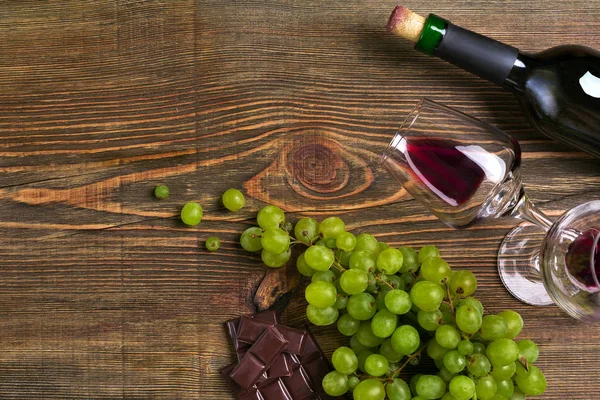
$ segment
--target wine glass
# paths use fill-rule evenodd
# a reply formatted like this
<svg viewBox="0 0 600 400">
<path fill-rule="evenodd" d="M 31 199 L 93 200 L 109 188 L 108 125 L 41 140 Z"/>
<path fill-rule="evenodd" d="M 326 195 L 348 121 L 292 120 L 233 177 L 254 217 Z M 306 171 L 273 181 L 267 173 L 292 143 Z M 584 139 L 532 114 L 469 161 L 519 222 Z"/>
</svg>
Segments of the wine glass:
<svg viewBox="0 0 600 400">
<path fill-rule="evenodd" d="M 520 161 L 520 147 L 518 142 L 502 131 L 474 118 L 428 99 L 422 99 L 409 114 L 381 156 L 378 162 L 398 180 L 408 192 L 447 225 L 456 228 L 466 227 L 482 219 L 510 217 L 526 221 L 509 232 L 502 242 L 498 255 L 498 270 L 505 287 L 513 296 L 526 303 L 534 305 L 546 305 L 555 303 L 570 315 L 581 320 L 600 321 L 600 201 L 592 201 L 569 210 L 554 223 L 531 203 L 524 191 L 519 173 Z"/>
</svg>

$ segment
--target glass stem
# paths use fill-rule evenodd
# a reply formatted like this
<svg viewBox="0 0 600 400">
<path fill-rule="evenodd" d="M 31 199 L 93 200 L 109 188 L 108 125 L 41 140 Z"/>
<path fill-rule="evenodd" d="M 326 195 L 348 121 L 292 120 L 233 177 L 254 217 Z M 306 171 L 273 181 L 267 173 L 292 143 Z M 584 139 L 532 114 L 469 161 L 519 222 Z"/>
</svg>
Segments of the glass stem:
<svg viewBox="0 0 600 400">
<path fill-rule="evenodd" d="M 540 227 L 546 231 L 548 231 L 552 225 L 552 221 L 540 210 L 531 202 L 526 194 L 524 193 L 508 216 L 522 220 L 526 221 Z"/>
</svg>

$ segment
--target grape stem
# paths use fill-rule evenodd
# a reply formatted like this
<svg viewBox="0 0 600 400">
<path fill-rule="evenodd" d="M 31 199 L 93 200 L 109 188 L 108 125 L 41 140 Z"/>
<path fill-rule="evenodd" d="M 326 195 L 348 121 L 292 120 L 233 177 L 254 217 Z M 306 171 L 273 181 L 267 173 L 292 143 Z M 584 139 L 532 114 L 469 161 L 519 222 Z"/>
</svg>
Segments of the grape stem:
<svg viewBox="0 0 600 400">
<path fill-rule="evenodd" d="M 332 264 L 332 266 L 336 268 L 339 272 L 344 272 L 348 270 L 343 267 L 343 266 L 336 261 L 335 260 Z"/>
<path fill-rule="evenodd" d="M 451 311 L 454 316 L 455 314 L 454 306 L 449 286 L 447 282 L 445 282 L 446 290 L 449 302 L 449 306 Z"/>
<path fill-rule="evenodd" d="M 427 345 L 425 344 L 418 350 L 412 354 L 408 356 L 407 360 L 396 370 L 392 376 L 388 378 L 388 382 L 393 383 L 393 381 L 404 368 L 409 364 L 411 360 L 419 356 L 424 349 L 425 349 Z"/>
<path fill-rule="evenodd" d="M 392 285 L 385 281 L 380 277 L 376 275 L 374 275 L 375 280 L 387 286 L 392 290 L 394 290 L 394 287 Z"/>
</svg>

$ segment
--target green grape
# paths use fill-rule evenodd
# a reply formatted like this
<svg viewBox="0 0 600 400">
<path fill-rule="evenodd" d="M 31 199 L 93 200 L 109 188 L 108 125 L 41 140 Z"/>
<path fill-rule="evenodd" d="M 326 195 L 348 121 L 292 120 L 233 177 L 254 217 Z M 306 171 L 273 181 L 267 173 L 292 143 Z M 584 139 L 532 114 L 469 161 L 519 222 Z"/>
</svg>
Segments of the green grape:
<svg viewBox="0 0 600 400">
<path fill-rule="evenodd" d="M 206 239 L 205 245 L 206 249 L 212 252 L 217 251 L 220 247 L 221 242 L 220 241 L 218 237 L 213 236 Z"/>
<path fill-rule="evenodd" d="M 348 375 L 354 373 L 358 367 L 358 359 L 356 355 L 353 350 L 346 346 L 337 348 L 332 355 L 332 363 L 334 368 L 339 372 L 345 375 Z"/>
<path fill-rule="evenodd" d="M 336 247 L 345 251 L 352 251 L 354 248 L 356 244 L 356 238 L 352 233 L 348 232 L 342 232 L 336 239 Z"/>
<path fill-rule="evenodd" d="M 497 394 L 493 396 L 491 400 L 510 400 L 507 397 L 500 395 L 497 392 Z"/>
<path fill-rule="evenodd" d="M 441 360 L 434 360 L 434 364 L 436 367 L 437 368 L 441 370 L 442 368 L 446 368 L 444 366 L 443 359 Z"/>
<path fill-rule="evenodd" d="M 515 381 L 518 387 L 524 394 L 533 396 L 537 396 L 541 394 L 545 391 L 547 384 L 546 379 L 543 373 L 535 365 L 529 366 L 529 371 L 521 375 L 517 374 Z"/>
<path fill-rule="evenodd" d="M 483 340 L 487 341 L 491 341 L 502 338 L 506 335 L 508 328 L 507 324 L 503 318 L 496 315 L 485 315 L 482 320 L 482 324 L 480 330 L 480 336 Z"/>
<path fill-rule="evenodd" d="M 322 385 L 323 388 L 326 393 L 331 396 L 340 396 L 344 394 L 348 391 L 348 383 L 347 376 L 337 371 L 330 372 L 323 378 Z"/>
<path fill-rule="evenodd" d="M 490 372 L 491 368 L 491 364 L 489 360 L 485 355 L 481 354 L 473 354 L 467 358 L 467 368 L 469 372 L 476 377 L 480 377 L 486 375 Z"/>
<path fill-rule="evenodd" d="M 421 374 L 416 374 L 411 377 L 409 384 L 410 389 L 413 394 L 416 394 L 416 385 L 418 381 L 418 379 L 423 375 Z"/>
<path fill-rule="evenodd" d="M 502 365 L 500 366 L 496 365 L 492 365 L 492 368 L 489 374 L 497 380 L 497 381 L 510 379 L 516 372 L 516 362 L 513 362 L 506 365 Z"/>
<path fill-rule="evenodd" d="M 324 326 L 333 324 L 337 319 L 339 315 L 338 311 L 335 307 L 319 308 L 309 304 L 306 310 L 307 317 L 312 324 L 319 326 Z"/>
<path fill-rule="evenodd" d="M 450 274 L 450 267 L 448 263 L 439 257 L 429 257 L 423 261 L 420 269 L 420 273 L 425 280 L 439 284 L 443 283 L 449 278 Z"/>
<path fill-rule="evenodd" d="M 499 395 L 509 398 L 513 394 L 514 390 L 514 385 L 512 380 L 510 379 L 506 379 L 504 380 L 496 380 L 497 388 L 496 394 Z"/>
<path fill-rule="evenodd" d="M 340 218 L 336 217 L 328 217 L 319 224 L 318 232 L 320 233 L 321 237 L 325 239 L 332 238 L 336 238 L 345 232 L 345 224 Z"/>
<path fill-rule="evenodd" d="M 446 382 L 441 378 L 437 376 L 433 375 L 422 375 L 418 380 L 416 386 L 416 391 L 419 396 L 426 400 L 431 400 L 438 399 L 443 396 L 446 390 Z"/>
<path fill-rule="evenodd" d="M 359 294 L 365 291 L 367 287 L 368 283 L 368 277 L 367 273 L 361 270 L 357 269 L 349 269 L 342 273 L 340 280 L 340 284 L 342 288 L 347 294 L 354 295 Z"/>
<path fill-rule="evenodd" d="M 384 300 L 386 308 L 390 311 L 395 314 L 402 315 L 407 313 L 411 309 L 412 305 L 412 301 L 409 294 L 405 291 L 400 289 L 393 289 L 388 292 L 385 296 Z"/>
<path fill-rule="evenodd" d="M 362 321 L 371 319 L 375 314 L 377 310 L 376 309 L 375 299 L 368 293 L 361 293 L 354 295 L 350 296 L 347 307 L 347 310 L 350 315 L 356 319 Z"/>
<path fill-rule="evenodd" d="M 391 343 L 391 339 L 386 339 L 381 345 L 379 349 L 379 353 L 388 359 L 389 362 L 394 363 L 399 362 L 404 356 L 394 350 Z"/>
<path fill-rule="evenodd" d="M 169 194 L 169 188 L 165 185 L 159 185 L 155 187 L 154 193 L 156 198 L 159 199 L 164 199 L 168 198 Z"/>
<path fill-rule="evenodd" d="M 291 222 L 287 221 L 283 224 L 283 228 L 288 234 L 293 231 L 293 224 Z"/>
<path fill-rule="evenodd" d="M 469 377 L 462 375 L 458 375 L 453 377 L 449 384 L 449 393 L 453 396 L 458 400 L 468 400 L 472 398 L 475 393 L 476 389 L 475 383 Z"/>
<path fill-rule="evenodd" d="M 382 338 L 387 338 L 393 334 L 397 326 L 397 316 L 393 313 L 388 310 L 384 309 L 377 312 L 373 317 L 371 321 L 371 329 L 375 336 Z"/>
<path fill-rule="evenodd" d="M 366 272 L 371 272 L 375 270 L 376 264 L 376 260 L 374 256 L 370 253 L 366 251 L 354 251 L 350 257 L 349 261 L 349 265 L 350 269 L 358 269 L 362 270 Z"/>
<path fill-rule="evenodd" d="M 398 378 L 394 378 L 392 382 L 386 385 L 386 389 L 387 397 L 391 400 L 411 400 L 411 394 L 410 389 L 408 385 L 404 380 Z"/>
<path fill-rule="evenodd" d="M 390 279 L 388 283 L 395 289 L 405 290 L 405 283 L 401 278 L 399 275 L 392 275 L 387 277 Z"/>
<path fill-rule="evenodd" d="M 427 281 L 419 281 L 414 284 L 411 289 L 410 292 L 411 299 L 414 304 L 422 310 L 427 311 L 434 311 L 438 309 L 444 298 L 444 290 L 437 284 Z"/>
<path fill-rule="evenodd" d="M 409 355 L 415 352 L 418 348 L 420 344 L 420 339 L 418 331 L 410 325 L 402 325 L 395 330 L 391 338 L 391 343 L 393 348 L 397 353 L 405 355 Z"/>
<path fill-rule="evenodd" d="M 334 255 L 331 249 L 327 248 L 323 246 L 313 245 L 306 250 L 304 254 L 306 263 L 313 269 L 317 271 L 326 271 L 330 268 L 334 261 Z"/>
<path fill-rule="evenodd" d="M 387 294 L 391 291 L 390 289 L 386 287 L 382 287 L 375 299 L 376 299 L 376 306 L 378 311 L 381 310 L 387 310 L 387 308 L 385 304 L 385 298 Z"/>
<path fill-rule="evenodd" d="M 466 366 L 467 361 L 465 356 L 461 354 L 458 350 L 451 350 L 444 355 L 443 360 L 444 367 L 449 371 L 455 374 L 461 372 Z"/>
<path fill-rule="evenodd" d="M 334 285 L 328 282 L 322 281 L 316 281 L 318 282 L 313 282 L 306 287 L 305 292 L 305 297 L 308 303 L 318 308 L 324 308 L 333 306 L 336 302 L 337 292 Z"/>
<path fill-rule="evenodd" d="M 325 246 L 331 249 L 336 249 L 336 239 L 334 238 L 328 238 L 326 239 L 325 240 Z"/>
<path fill-rule="evenodd" d="M 379 354 L 371 354 L 366 358 L 365 363 L 365 367 L 366 373 L 371 376 L 378 377 L 383 375 L 387 372 L 389 367 L 389 363 L 387 359 L 383 356 Z"/>
<path fill-rule="evenodd" d="M 379 253 L 377 257 L 376 262 L 377 269 L 387 274 L 392 275 L 399 271 L 402 265 L 403 261 L 403 257 L 401 252 L 397 249 L 389 248 Z"/>
<path fill-rule="evenodd" d="M 470 306 L 476 309 L 479 313 L 479 314 L 483 315 L 483 307 L 480 301 L 477 299 L 473 297 L 466 297 L 468 298 L 461 299 L 456 306 L 456 308 L 466 305 Z"/>
<path fill-rule="evenodd" d="M 353 400 L 384 400 L 386 393 L 385 388 L 382 382 L 378 380 L 372 379 L 366 379 L 358 384 L 355 388 L 353 392 Z"/>
<path fill-rule="evenodd" d="M 473 342 L 473 354 L 485 354 L 486 350 L 486 345 L 480 342 Z"/>
<path fill-rule="evenodd" d="M 351 314 L 344 314 L 338 319 L 337 324 L 338 331 L 345 336 L 352 336 L 357 332 L 361 322 L 357 320 L 350 315 Z"/>
<path fill-rule="evenodd" d="M 504 337 L 510 339 L 514 339 L 522 331 L 523 327 L 523 320 L 519 313 L 512 310 L 505 310 L 497 314 L 497 315 L 504 319 L 507 324 L 508 329 Z"/>
<path fill-rule="evenodd" d="M 442 346 L 449 349 L 455 349 L 458 345 L 461 340 L 461 337 L 459 332 L 454 326 L 450 325 L 442 325 L 436 329 L 435 334 L 436 341 Z"/>
<path fill-rule="evenodd" d="M 355 387 L 360 383 L 360 379 L 356 376 L 352 376 L 348 378 L 348 386 L 350 390 L 354 390 Z"/>
<path fill-rule="evenodd" d="M 476 384 L 476 392 L 478 400 L 490 400 L 495 395 L 497 390 L 497 386 L 496 382 L 493 377 L 488 375 L 479 379 Z"/>
<path fill-rule="evenodd" d="M 380 346 L 385 340 L 374 335 L 371 328 L 371 321 L 362 321 L 356 334 L 357 339 L 363 346 L 368 347 L 373 347 Z"/>
<path fill-rule="evenodd" d="M 336 277 L 334 272 L 330 270 L 326 270 L 328 271 L 316 271 L 313 275 L 311 279 L 311 282 L 323 281 L 327 282 L 332 283 L 336 280 Z"/>
<path fill-rule="evenodd" d="M 440 345 L 435 339 L 436 338 L 431 338 L 433 339 L 430 339 L 427 345 L 426 351 L 429 357 L 433 359 L 434 360 L 443 360 L 444 355 L 450 350 Z"/>
<path fill-rule="evenodd" d="M 339 262 L 342 267 L 347 268 L 349 268 L 350 262 L 349 263 L 350 258 L 353 253 L 354 252 L 344 251 L 346 252 L 341 252 L 341 254 L 339 258 Z"/>
<path fill-rule="evenodd" d="M 264 264 L 272 268 L 277 268 L 282 266 L 288 262 L 291 256 L 291 249 L 289 248 L 282 253 L 274 253 L 270 252 L 265 249 L 261 250 L 261 258 Z"/>
<path fill-rule="evenodd" d="M 482 324 L 482 316 L 480 312 L 475 308 L 470 305 L 463 305 L 458 307 L 456 311 L 456 316 L 455 320 L 457 325 L 460 330 L 467 334 L 473 334 L 477 332 L 480 328 Z"/>
<path fill-rule="evenodd" d="M 513 393 L 513 395 L 508 399 L 513 400 L 524 400 L 526 399 L 526 395 L 517 387 L 515 387 Z"/>
<path fill-rule="evenodd" d="M 449 287 L 452 293 L 456 294 L 462 297 L 467 297 L 474 293 L 477 287 L 477 281 L 475 275 L 471 271 L 467 270 L 461 270 L 455 272 L 450 278 L 449 283 Z"/>
<path fill-rule="evenodd" d="M 311 218 L 301 218 L 296 224 L 294 228 L 294 235 L 296 239 L 306 244 L 311 244 L 314 239 L 318 237 L 318 232 L 319 224 L 315 219 Z"/>
<path fill-rule="evenodd" d="M 434 331 L 441 325 L 443 320 L 443 314 L 439 309 L 434 311 L 426 311 L 420 310 L 417 314 L 417 319 L 420 326 L 424 329 L 428 331 Z"/>
<path fill-rule="evenodd" d="M 437 375 L 441 377 L 445 382 L 449 382 L 456 374 L 451 372 L 446 368 L 442 365 L 439 369 L 439 371 Z M 436 360 L 436 362 L 440 362 L 438 361 Z"/>
<path fill-rule="evenodd" d="M 374 353 L 369 350 L 362 350 L 357 353 L 358 367 L 359 370 L 366 373 L 365 366 L 365 362 L 368 357 L 369 356 Z"/>
<path fill-rule="evenodd" d="M 320 246 L 327 247 L 326 245 L 326 241 L 322 239 L 318 240 L 315 244 L 314 242 L 314 246 Z"/>
<path fill-rule="evenodd" d="M 487 346 L 486 353 L 487 356 L 491 362 L 496 365 L 506 365 L 514 361 L 516 361 L 519 355 L 519 350 L 518 346 L 514 341 L 510 339 L 502 338 L 492 342 Z"/>
<path fill-rule="evenodd" d="M 376 239 L 372 235 L 364 233 L 360 233 L 356 238 L 357 242 L 354 251 L 365 251 L 371 253 L 375 258 L 379 251 L 378 243 Z"/>
<path fill-rule="evenodd" d="M 308 277 L 312 277 L 317 272 L 309 266 L 306 262 L 304 257 L 304 253 L 301 253 L 296 260 L 296 266 L 301 275 Z"/>
<path fill-rule="evenodd" d="M 440 255 L 439 251 L 435 246 L 429 245 L 425 245 L 419 250 L 418 255 L 418 260 L 419 264 L 422 264 L 427 258 L 432 257 L 439 257 Z"/>
<path fill-rule="evenodd" d="M 262 229 L 258 227 L 250 227 L 243 232 L 240 239 L 240 243 L 244 250 L 251 252 L 256 252 L 262 250 L 261 238 L 262 236 Z"/>
<path fill-rule="evenodd" d="M 472 354 L 474 350 L 474 346 L 472 342 L 470 340 L 466 339 L 467 340 L 462 340 L 458 345 L 457 349 L 461 354 L 466 356 Z"/>
<path fill-rule="evenodd" d="M 400 247 L 399 250 L 403 256 L 403 262 L 402 267 L 400 271 L 402 273 L 412 272 L 416 272 L 419 267 L 418 257 L 417 252 L 413 249 L 409 247 Z"/>
<path fill-rule="evenodd" d="M 240 210 L 245 204 L 245 200 L 244 196 L 241 191 L 232 188 L 225 191 L 222 196 L 222 202 L 225 207 L 229 210 L 234 212 Z"/>
<path fill-rule="evenodd" d="M 334 306 L 339 310 L 345 309 L 347 306 L 348 301 L 349 299 L 347 295 L 344 295 L 339 292 L 341 291 L 338 291 L 336 301 Z M 339 282 L 338 280 L 336 283 Z"/>
<path fill-rule="evenodd" d="M 411 273 L 404 273 L 401 275 L 401 279 L 405 282 L 405 290 L 411 286 L 414 282 L 416 280 L 415 276 Z"/>
<path fill-rule="evenodd" d="M 440 306 L 439 310 L 442 312 L 443 324 L 451 325 L 455 325 L 455 319 L 454 312 L 450 307 L 448 304 L 442 303 Z"/>
<path fill-rule="evenodd" d="M 266 230 L 270 228 L 277 229 L 281 227 L 285 222 L 285 216 L 282 210 L 278 207 L 272 205 L 268 205 L 260 210 L 257 216 L 257 222 L 260 227 Z"/>
<path fill-rule="evenodd" d="M 380 253 L 385 250 L 390 248 L 390 246 L 386 243 L 382 242 L 378 242 L 378 253 Z"/>
<path fill-rule="evenodd" d="M 195 202 L 187 202 L 183 207 L 180 214 L 181 219 L 183 223 L 189 226 L 193 226 L 198 225 L 201 221 L 203 215 L 203 211 L 201 205 Z"/>
<path fill-rule="evenodd" d="M 457 400 L 450 392 L 446 392 L 443 397 L 439 400 Z"/>
<path fill-rule="evenodd" d="M 285 252 L 289 248 L 290 244 L 290 238 L 288 234 L 283 230 L 279 228 L 270 228 L 265 230 L 263 234 L 262 233 L 261 243 L 264 249 L 270 252 L 279 254 Z"/>
<path fill-rule="evenodd" d="M 529 340 L 521 340 L 516 342 L 519 349 L 519 353 L 523 355 L 526 359 L 529 364 L 533 364 L 537 361 L 539 354 L 539 349 L 537 345 L 533 341 Z"/>
<path fill-rule="evenodd" d="M 350 338 L 350 340 L 349 344 L 351 349 L 358 355 L 361 351 L 365 350 L 374 351 L 375 349 L 371 347 L 368 347 L 363 345 L 359 342 L 356 334 Z"/>
</svg>

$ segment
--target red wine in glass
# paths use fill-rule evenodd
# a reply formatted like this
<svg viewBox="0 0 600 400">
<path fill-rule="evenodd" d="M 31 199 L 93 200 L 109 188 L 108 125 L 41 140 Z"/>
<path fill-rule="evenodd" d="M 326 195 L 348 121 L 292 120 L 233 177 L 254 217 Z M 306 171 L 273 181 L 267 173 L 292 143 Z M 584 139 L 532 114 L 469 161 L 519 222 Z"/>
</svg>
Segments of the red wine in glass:
<svg viewBox="0 0 600 400">
<path fill-rule="evenodd" d="M 580 234 L 570 245 L 565 258 L 568 274 L 572 282 L 581 289 L 590 292 L 596 292 L 600 291 L 600 230 L 592 228 Z"/>
</svg>

